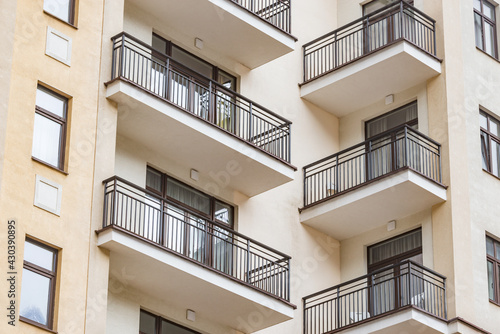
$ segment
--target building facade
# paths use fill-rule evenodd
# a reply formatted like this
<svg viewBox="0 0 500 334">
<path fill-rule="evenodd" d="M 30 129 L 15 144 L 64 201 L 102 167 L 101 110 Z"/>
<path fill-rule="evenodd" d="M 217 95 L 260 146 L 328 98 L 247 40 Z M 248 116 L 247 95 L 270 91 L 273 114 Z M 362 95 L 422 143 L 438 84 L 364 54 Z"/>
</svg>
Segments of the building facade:
<svg viewBox="0 0 500 334">
<path fill-rule="evenodd" d="M 500 307 L 500 226 L 495 220 L 500 189 L 500 69 L 498 46 L 500 10 L 498 0 L 334 0 L 330 1 L 268 0 L 15 0 L 0 3 L 3 30 L 0 113 L 0 215 L 5 258 L 2 283 L 6 316 L 0 327 L 5 333 L 304 333 L 496 333 Z"/>
</svg>

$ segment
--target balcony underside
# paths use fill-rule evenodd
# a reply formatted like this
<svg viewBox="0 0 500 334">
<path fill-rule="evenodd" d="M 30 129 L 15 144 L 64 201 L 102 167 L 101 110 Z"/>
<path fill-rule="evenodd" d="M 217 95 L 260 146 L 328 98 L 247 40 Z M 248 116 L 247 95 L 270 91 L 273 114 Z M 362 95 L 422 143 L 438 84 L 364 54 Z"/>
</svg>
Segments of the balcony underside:
<svg viewBox="0 0 500 334">
<path fill-rule="evenodd" d="M 205 48 L 232 59 L 252 69 L 284 55 L 294 50 L 295 38 L 261 18 L 231 1 L 224 0 L 125 0 L 150 15 L 160 19 L 173 29 L 180 32 L 184 35 L 203 40 Z"/>
<path fill-rule="evenodd" d="M 347 239 L 380 226 L 388 222 L 414 214 L 446 200 L 446 189 L 441 185 L 407 168 L 396 173 L 388 175 L 378 180 L 359 187 L 310 207 L 303 210 L 301 214 L 301 222 L 327 234 L 339 240 Z"/>
<path fill-rule="evenodd" d="M 337 331 L 338 332 L 344 334 L 399 334 L 404 333 L 439 334 L 448 333 L 448 326 L 446 321 L 435 317 L 412 307 L 410 307 L 392 314 L 381 317 L 373 320 L 367 319 L 366 322 L 360 323 L 352 327 Z"/>
<path fill-rule="evenodd" d="M 200 318 L 209 319 L 216 323 L 246 332 L 256 331 L 275 325 L 293 318 L 293 306 L 262 293 L 250 287 L 235 281 L 133 236 L 119 230 L 109 228 L 99 232 L 98 241 L 98 246 L 110 251 L 110 272 L 127 273 L 127 287 L 145 295 L 162 300 L 176 308 L 194 310 Z M 265 315 L 258 323 L 253 320 L 251 331 L 247 327 L 243 328 L 242 323 L 247 324 L 252 315 L 257 312 Z"/>
<path fill-rule="evenodd" d="M 117 103 L 120 114 L 118 121 L 118 134 L 128 138 L 163 156 L 168 157 L 180 165 L 199 171 L 200 177 L 211 181 L 214 188 L 226 187 L 240 192 L 248 196 L 253 196 L 293 180 L 294 168 L 278 159 L 197 117 L 127 82 L 116 80 L 107 85 L 107 98 Z"/>
<path fill-rule="evenodd" d="M 381 100 L 387 95 L 399 93 L 422 83 L 441 73 L 441 64 L 439 60 L 406 41 L 402 40 L 398 42 L 350 63 L 302 85 L 301 90 L 301 97 L 327 111 L 337 116 L 341 117 Z"/>
</svg>

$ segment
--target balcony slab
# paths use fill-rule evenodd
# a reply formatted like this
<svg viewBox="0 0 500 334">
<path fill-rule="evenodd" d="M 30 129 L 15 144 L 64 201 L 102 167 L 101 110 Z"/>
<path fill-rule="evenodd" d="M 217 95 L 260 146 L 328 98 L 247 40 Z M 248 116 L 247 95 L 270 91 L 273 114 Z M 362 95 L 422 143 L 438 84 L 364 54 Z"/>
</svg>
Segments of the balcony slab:
<svg viewBox="0 0 500 334">
<path fill-rule="evenodd" d="M 211 320 L 223 326 L 234 328 L 246 333 L 251 333 L 275 325 L 293 318 L 294 307 L 290 304 L 284 302 L 262 293 L 250 287 L 194 263 L 147 242 L 121 231 L 109 228 L 99 232 L 97 243 L 100 247 L 110 251 L 110 272 L 127 273 L 126 283 L 128 287 L 146 295 L 162 300 L 168 300 L 169 304 L 180 309 L 195 309 L 198 316 Z M 253 314 L 259 314 L 259 321 L 251 321 Z"/>
<path fill-rule="evenodd" d="M 445 187 L 409 169 L 403 170 L 362 186 L 303 210 L 300 216 L 300 221 L 339 240 L 344 240 L 383 225 L 389 221 L 399 219 L 421 211 L 446 200 L 446 191 Z"/>
<path fill-rule="evenodd" d="M 120 80 L 116 80 L 108 84 L 106 95 L 108 99 L 117 103 L 120 114 L 118 118 L 118 134 L 145 146 L 161 155 L 166 156 L 174 160 L 180 165 L 195 169 L 204 177 L 213 181 L 214 188 L 226 187 L 251 197 L 293 180 L 295 168 L 213 125 L 127 82 Z"/>
<path fill-rule="evenodd" d="M 252 69 L 284 55 L 294 50 L 295 38 L 289 34 L 242 7 L 228 0 L 125 0 L 150 15 L 160 19 L 173 29 L 179 31 L 184 35 L 203 40 L 205 48 L 211 49 Z"/>
<path fill-rule="evenodd" d="M 423 51 L 411 43 L 402 40 L 319 77 L 301 86 L 301 97 L 338 117 L 342 117 L 378 101 L 388 95 L 398 93 L 425 82 L 441 73 L 441 63 L 438 59 Z"/>
</svg>

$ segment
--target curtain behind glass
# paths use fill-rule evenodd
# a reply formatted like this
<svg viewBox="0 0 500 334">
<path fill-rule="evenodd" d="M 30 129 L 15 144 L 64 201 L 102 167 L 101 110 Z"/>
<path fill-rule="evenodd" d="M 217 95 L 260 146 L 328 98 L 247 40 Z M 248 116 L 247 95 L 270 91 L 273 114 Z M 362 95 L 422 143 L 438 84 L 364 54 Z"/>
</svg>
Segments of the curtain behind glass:
<svg viewBox="0 0 500 334">
<path fill-rule="evenodd" d="M 204 213 L 208 215 L 210 214 L 210 198 L 202 193 L 191 188 L 185 186 L 180 183 L 175 181 L 171 179 L 167 179 L 167 196 L 176 200 L 196 210 Z"/>
<path fill-rule="evenodd" d="M 368 249 L 369 265 L 380 262 L 389 258 L 405 253 L 422 246 L 421 230 L 420 229 L 413 232 L 404 235 L 373 246 Z"/>
<path fill-rule="evenodd" d="M 368 139 L 381 133 L 396 127 L 412 121 L 418 119 L 418 114 L 417 101 L 390 112 L 382 116 L 372 120 L 366 121 L 366 138 Z M 413 127 L 417 129 L 417 126 Z"/>
</svg>

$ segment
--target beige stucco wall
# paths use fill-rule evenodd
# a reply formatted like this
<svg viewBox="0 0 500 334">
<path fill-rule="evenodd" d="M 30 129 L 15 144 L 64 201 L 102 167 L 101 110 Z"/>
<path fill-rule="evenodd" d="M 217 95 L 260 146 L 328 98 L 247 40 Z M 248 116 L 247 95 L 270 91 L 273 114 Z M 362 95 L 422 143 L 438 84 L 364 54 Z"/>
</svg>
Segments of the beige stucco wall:
<svg viewBox="0 0 500 334">
<path fill-rule="evenodd" d="M 78 3 L 78 28 L 73 27 L 44 13 L 42 9 L 43 1 L 2 2 L 2 25 L 9 25 L 2 48 L 2 53 L 7 61 L 2 71 L 11 73 L 2 78 L 2 85 L 9 86 L 10 90 L 2 88 L 2 94 L 9 94 L 1 100 L 8 102 L 7 106 L 3 105 L 0 114 L 2 127 L 1 131 L 0 150 L 4 153 L 1 165 L 0 219 L 2 223 L 1 238 L 6 241 L 6 220 L 14 218 L 17 223 L 17 252 L 16 257 L 17 283 L 16 304 L 19 310 L 22 276 L 22 262 L 25 236 L 29 236 L 47 243 L 59 249 L 59 257 L 56 283 L 54 329 L 61 333 L 84 333 L 89 247 L 90 231 L 94 151 L 97 108 L 102 16 L 102 0 L 82 1 Z M 70 97 L 67 133 L 66 174 L 46 166 L 31 159 L 36 87 L 40 82 Z M 62 200 L 60 217 L 33 205 L 35 189 L 35 175 L 40 175 L 62 186 Z M 72 38 L 71 67 L 45 55 L 47 25 Z M 39 333 L 44 331 L 20 321 L 16 317 L 16 327 L 8 326 L 5 320 L 0 323 L 0 332 L 19 333 Z M 7 292 L 7 282 L 2 280 L 0 288 Z M 14 45 L 12 56 L 7 55 Z M 12 17 L 16 18 L 14 27 Z"/>
</svg>

